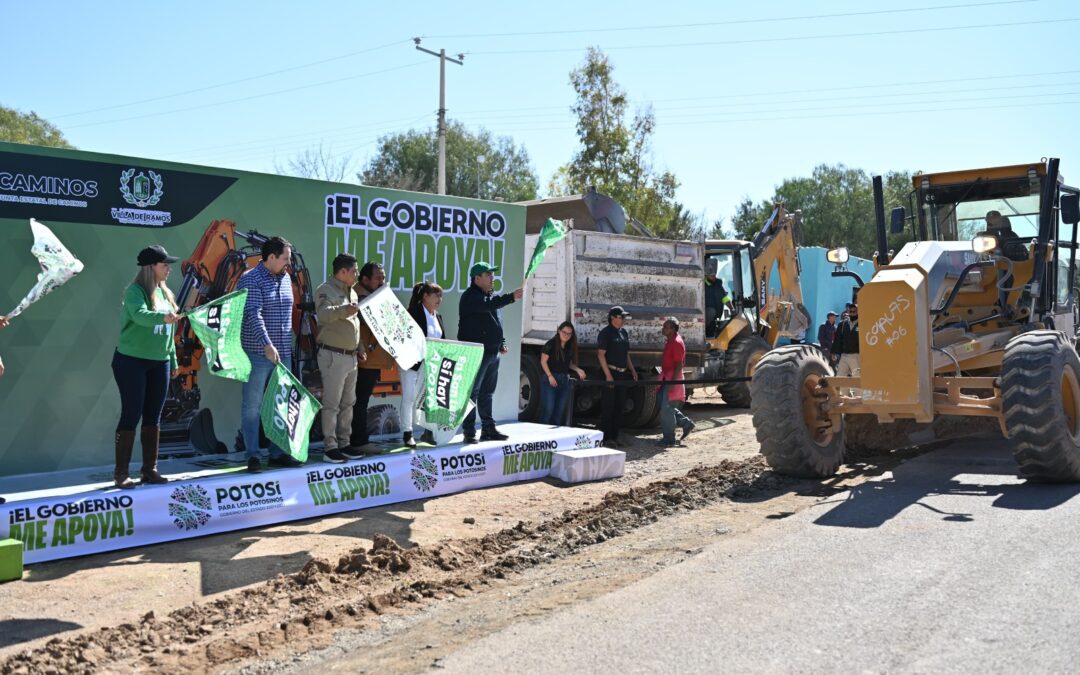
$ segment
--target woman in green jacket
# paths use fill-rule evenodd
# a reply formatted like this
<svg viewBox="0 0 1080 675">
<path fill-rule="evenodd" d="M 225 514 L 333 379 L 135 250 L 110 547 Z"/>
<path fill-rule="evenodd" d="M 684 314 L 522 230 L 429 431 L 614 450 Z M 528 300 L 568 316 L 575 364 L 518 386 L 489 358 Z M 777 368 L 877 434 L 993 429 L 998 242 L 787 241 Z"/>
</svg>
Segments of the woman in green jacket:
<svg viewBox="0 0 1080 675">
<path fill-rule="evenodd" d="M 178 319 L 175 297 L 166 284 L 170 271 L 170 264 L 178 260 L 159 246 L 150 246 L 140 252 L 137 259 L 140 270 L 125 292 L 119 342 L 111 365 L 121 398 L 121 416 L 116 429 L 114 478 L 116 487 L 126 489 L 136 485 L 129 477 L 129 465 L 133 450 L 136 424 L 142 418 L 141 440 L 143 455 L 141 473 L 142 483 L 161 484 L 169 481 L 157 471 L 160 436 L 160 418 L 169 385 L 170 371 L 175 362 L 174 325 Z"/>
</svg>

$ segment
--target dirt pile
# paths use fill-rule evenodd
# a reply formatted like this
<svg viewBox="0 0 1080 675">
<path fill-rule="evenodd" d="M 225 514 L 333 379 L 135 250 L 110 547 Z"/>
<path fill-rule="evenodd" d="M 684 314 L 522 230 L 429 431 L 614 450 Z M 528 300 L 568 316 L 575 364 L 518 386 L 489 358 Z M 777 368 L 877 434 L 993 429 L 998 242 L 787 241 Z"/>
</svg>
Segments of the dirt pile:
<svg viewBox="0 0 1080 675">
<path fill-rule="evenodd" d="M 538 524 L 524 522 L 480 538 L 456 540 L 405 550 L 385 534 L 376 536 L 370 549 L 356 549 L 337 561 L 311 560 L 300 571 L 207 603 L 183 607 L 159 619 L 151 612 L 138 620 L 67 638 L 54 638 L 41 649 L 24 651 L 0 663 L 1 673 L 136 671 L 172 673 L 211 669 L 246 659 L 325 645 L 337 627 L 361 626 L 386 610 L 412 603 L 468 593 L 494 579 L 576 553 L 586 547 L 615 537 L 679 511 L 697 509 L 729 497 L 743 498 L 782 491 L 791 482 L 768 471 L 762 457 L 698 468 L 680 477 L 621 492 L 609 492 L 599 503 L 570 511 Z"/>
</svg>

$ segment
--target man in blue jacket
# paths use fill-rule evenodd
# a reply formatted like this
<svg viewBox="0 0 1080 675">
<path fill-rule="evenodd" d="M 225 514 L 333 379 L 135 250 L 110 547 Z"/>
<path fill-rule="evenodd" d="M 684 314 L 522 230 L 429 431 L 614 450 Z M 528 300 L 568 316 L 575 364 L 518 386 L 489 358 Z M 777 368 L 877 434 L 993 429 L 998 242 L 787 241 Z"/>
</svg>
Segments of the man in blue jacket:
<svg viewBox="0 0 1080 675">
<path fill-rule="evenodd" d="M 470 270 L 471 286 L 462 294 L 459 306 L 458 340 L 484 344 L 484 354 L 470 398 L 476 406 L 463 421 L 464 443 L 476 443 L 475 423 L 478 410 L 481 420 L 481 441 L 496 440 L 507 440 L 507 436 L 497 431 L 492 413 L 492 402 L 498 379 L 499 357 L 507 352 L 499 311 L 503 307 L 522 298 L 523 292 L 521 288 L 507 294 L 492 295 L 495 272 L 499 269 L 485 262 L 478 262 Z"/>
</svg>

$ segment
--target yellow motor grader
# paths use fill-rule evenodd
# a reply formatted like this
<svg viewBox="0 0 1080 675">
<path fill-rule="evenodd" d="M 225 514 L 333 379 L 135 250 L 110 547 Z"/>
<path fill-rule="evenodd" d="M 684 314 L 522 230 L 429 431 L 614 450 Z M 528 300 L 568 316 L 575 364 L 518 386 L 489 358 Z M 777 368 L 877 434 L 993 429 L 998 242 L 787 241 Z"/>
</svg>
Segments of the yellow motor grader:
<svg viewBox="0 0 1080 675">
<path fill-rule="evenodd" d="M 1080 359 L 1077 354 L 1076 242 L 1080 208 L 1080 193 L 1061 179 L 1058 158 L 1039 163 L 932 174 L 918 174 L 913 178 L 915 214 L 909 219 L 903 208 L 893 208 L 890 231 L 901 234 L 909 222 L 915 239 L 893 256 L 888 248 L 880 177 L 874 178 L 878 246 L 873 277 L 859 289 L 859 369 L 854 377 L 838 377 L 815 348 L 794 345 L 773 350 L 760 359 L 751 384 L 753 421 L 763 454 L 774 470 L 800 476 L 823 477 L 836 473 L 845 452 L 845 415 L 872 414 L 881 425 L 903 420 L 930 422 L 942 415 L 993 418 L 1011 445 L 1022 477 L 1036 481 L 1080 482 Z M 829 260 L 841 267 L 848 256 L 842 248 L 828 252 Z"/>
</svg>

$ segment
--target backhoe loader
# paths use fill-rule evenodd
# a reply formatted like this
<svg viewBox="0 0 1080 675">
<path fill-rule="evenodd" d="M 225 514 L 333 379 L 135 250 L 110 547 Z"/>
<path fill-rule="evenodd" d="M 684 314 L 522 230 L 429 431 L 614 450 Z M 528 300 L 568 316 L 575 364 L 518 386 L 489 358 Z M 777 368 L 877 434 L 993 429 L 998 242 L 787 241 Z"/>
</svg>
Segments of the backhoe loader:
<svg viewBox="0 0 1080 675">
<path fill-rule="evenodd" d="M 788 213 L 783 202 L 777 204 L 765 224 L 752 241 L 730 240 L 708 240 L 705 244 L 706 274 L 716 269 L 716 282 L 706 277 L 706 284 L 722 282 L 728 297 L 722 308 L 706 307 L 706 334 L 708 349 L 703 378 L 743 378 L 751 376 L 759 361 L 782 337 L 797 338 L 809 329 L 810 316 L 803 303 L 797 245 L 801 212 Z M 752 396 L 748 381 L 733 381 L 719 385 L 718 390 L 725 402 L 733 406 L 746 407 L 750 405 Z M 779 281 L 778 292 L 771 289 L 775 273 Z"/>
</svg>

